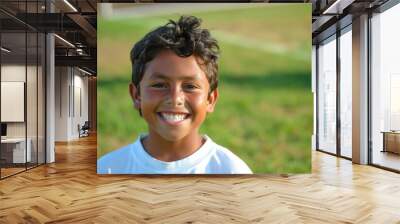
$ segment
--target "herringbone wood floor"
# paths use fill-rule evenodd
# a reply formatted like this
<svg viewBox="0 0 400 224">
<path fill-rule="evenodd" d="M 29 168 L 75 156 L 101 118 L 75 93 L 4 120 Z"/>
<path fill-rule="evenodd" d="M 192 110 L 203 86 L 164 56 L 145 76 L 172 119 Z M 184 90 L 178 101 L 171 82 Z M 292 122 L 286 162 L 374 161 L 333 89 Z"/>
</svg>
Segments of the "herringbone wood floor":
<svg viewBox="0 0 400 224">
<path fill-rule="evenodd" d="M 178 223 L 374 223 L 400 223 L 400 175 L 368 166 L 351 165 L 351 162 L 318 152 L 313 152 L 313 174 L 281 176 L 273 175 L 216 177 L 200 176 L 179 177 L 173 176 L 152 177 L 142 176 L 100 176 L 96 174 L 96 138 L 90 137 L 76 142 L 57 144 L 56 151 L 56 163 L 39 167 L 0 181 L 0 223 Z"/>
</svg>

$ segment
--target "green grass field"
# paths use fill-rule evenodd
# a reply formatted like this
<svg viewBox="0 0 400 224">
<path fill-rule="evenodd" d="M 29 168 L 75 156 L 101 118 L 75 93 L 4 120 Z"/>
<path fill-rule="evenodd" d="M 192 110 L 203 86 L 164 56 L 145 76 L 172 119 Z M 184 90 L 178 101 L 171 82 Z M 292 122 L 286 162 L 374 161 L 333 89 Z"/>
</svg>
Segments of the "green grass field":
<svg viewBox="0 0 400 224">
<path fill-rule="evenodd" d="M 209 115 L 201 129 L 201 133 L 206 134 L 219 144 L 228 148 L 245 161 L 255 173 L 306 173 L 311 171 L 311 142 L 313 105 L 311 89 L 311 4 L 270 4 L 266 6 L 259 4 L 255 7 L 194 13 L 190 13 L 203 19 L 202 27 L 210 29 L 211 34 L 218 40 L 221 48 L 220 69 L 219 75 L 220 83 L 219 91 L 220 95 L 215 112 Z M 129 59 L 129 53 L 134 43 L 150 30 L 166 23 L 168 19 L 177 19 L 179 15 L 167 15 L 141 18 L 109 19 L 98 18 L 98 157 L 134 141 L 139 133 L 147 132 L 147 125 L 133 108 L 127 88 L 131 78 L 131 65 Z"/>
</svg>

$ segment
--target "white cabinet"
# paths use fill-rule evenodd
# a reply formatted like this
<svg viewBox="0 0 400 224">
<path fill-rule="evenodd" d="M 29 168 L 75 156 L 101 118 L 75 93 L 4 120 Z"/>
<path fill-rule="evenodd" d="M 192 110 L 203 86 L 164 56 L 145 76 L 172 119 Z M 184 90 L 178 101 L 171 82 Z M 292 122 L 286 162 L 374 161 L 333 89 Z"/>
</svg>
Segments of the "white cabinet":
<svg viewBox="0 0 400 224">
<path fill-rule="evenodd" d="M 31 152 L 32 142 L 30 138 L 28 138 L 26 142 L 27 144 L 27 149 L 25 152 L 25 139 L 23 138 L 8 138 L 6 139 L 2 139 L 1 142 L 2 145 L 7 145 L 8 147 L 12 147 L 12 162 L 15 163 L 20 163 L 31 162 L 31 158 L 32 156 Z"/>
</svg>

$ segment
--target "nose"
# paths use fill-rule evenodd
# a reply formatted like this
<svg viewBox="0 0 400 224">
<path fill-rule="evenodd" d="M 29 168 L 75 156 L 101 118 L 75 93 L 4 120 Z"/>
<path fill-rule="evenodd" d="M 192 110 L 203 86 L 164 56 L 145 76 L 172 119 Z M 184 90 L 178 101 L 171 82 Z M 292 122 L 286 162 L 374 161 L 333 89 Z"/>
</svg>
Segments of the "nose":
<svg viewBox="0 0 400 224">
<path fill-rule="evenodd" d="M 181 88 L 178 86 L 172 86 L 170 89 L 167 99 L 167 104 L 173 106 L 182 106 L 184 103 L 184 94 L 182 88 Z"/>
</svg>

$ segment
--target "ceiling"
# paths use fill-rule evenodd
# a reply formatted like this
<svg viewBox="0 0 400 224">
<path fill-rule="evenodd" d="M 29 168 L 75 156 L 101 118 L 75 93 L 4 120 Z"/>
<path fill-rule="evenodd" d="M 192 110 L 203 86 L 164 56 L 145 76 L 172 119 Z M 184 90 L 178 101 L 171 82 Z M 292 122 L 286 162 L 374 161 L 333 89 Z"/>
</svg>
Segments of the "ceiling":
<svg viewBox="0 0 400 224">
<path fill-rule="evenodd" d="M 371 12 L 385 3 L 389 0 L 312 0 L 312 30 L 313 44 L 319 43 L 321 40 L 325 39 L 335 33 L 336 31 L 341 29 L 352 23 L 353 17 L 357 16 L 363 13 Z"/>
<path fill-rule="evenodd" d="M 97 0 L 10 0 L 0 0 L 0 24 L 2 32 L 2 45 L 13 50 L 2 60 L 16 60 L 23 58 L 25 54 L 28 59 L 35 57 L 37 50 L 41 50 L 45 45 L 41 43 L 37 43 L 37 35 L 45 32 L 49 32 L 57 34 L 55 38 L 55 60 L 56 66 L 77 66 L 93 74 L 97 74 L 97 42 L 96 38 L 97 16 Z M 27 32 L 26 39 L 24 33 Z"/>
</svg>

